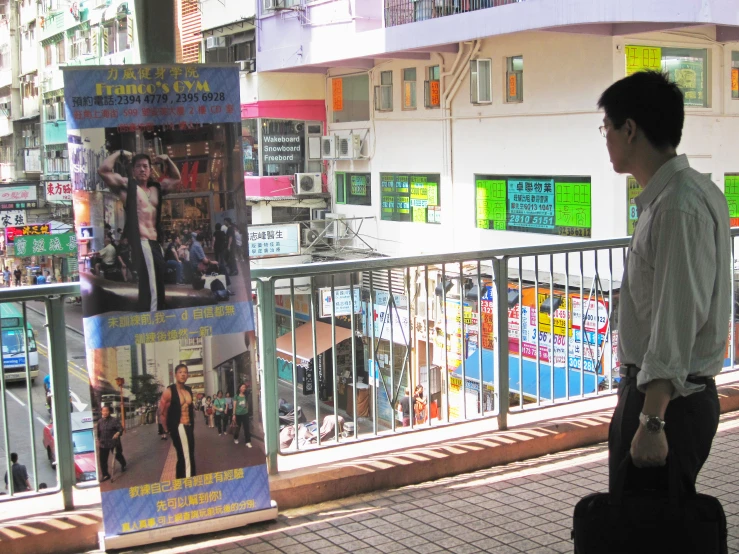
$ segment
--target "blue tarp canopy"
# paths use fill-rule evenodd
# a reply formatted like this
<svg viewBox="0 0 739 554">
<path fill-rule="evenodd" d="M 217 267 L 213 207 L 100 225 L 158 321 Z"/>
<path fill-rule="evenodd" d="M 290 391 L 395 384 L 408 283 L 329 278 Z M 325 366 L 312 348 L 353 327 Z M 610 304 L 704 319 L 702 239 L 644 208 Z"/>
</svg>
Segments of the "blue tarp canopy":
<svg viewBox="0 0 739 554">
<path fill-rule="evenodd" d="M 482 361 L 484 382 L 491 384 L 494 382 L 494 352 L 483 348 L 482 353 Z M 479 381 L 480 370 L 479 365 L 479 354 L 482 350 L 478 349 L 465 360 L 465 377 Z M 462 376 L 462 365 L 456 368 L 453 374 L 458 376 Z"/>
</svg>

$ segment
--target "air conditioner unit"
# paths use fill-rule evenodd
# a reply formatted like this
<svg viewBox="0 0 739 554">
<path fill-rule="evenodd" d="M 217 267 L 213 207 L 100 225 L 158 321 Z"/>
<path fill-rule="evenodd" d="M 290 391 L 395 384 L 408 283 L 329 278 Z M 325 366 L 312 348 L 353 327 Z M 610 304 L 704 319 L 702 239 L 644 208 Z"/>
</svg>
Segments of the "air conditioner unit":
<svg viewBox="0 0 739 554">
<path fill-rule="evenodd" d="M 350 235 L 349 229 L 346 220 L 346 215 L 328 212 L 325 215 L 326 226 L 327 230 L 324 236 L 333 239 L 340 239 L 345 238 Z"/>
<path fill-rule="evenodd" d="M 226 47 L 226 42 L 225 37 L 222 36 L 218 37 L 211 36 L 206 38 L 206 49 L 212 49 L 220 47 Z"/>
<path fill-rule="evenodd" d="M 361 137 L 357 134 L 351 134 L 347 137 L 338 137 L 338 142 L 337 146 L 338 156 L 339 159 L 357 159 L 361 157 Z"/>
<path fill-rule="evenodd" d="M 297 173 L 295 176 L 295 193 L 297 196 L 311 194 L 322 193 L 322 182 L 320 173 Z"/>
<path fill-rule="evenodd" d="M 281 9 L 285 8 L 285 4 L 284 0 L 264 0 L 264 4 L 265 10 L 274 10 Z"/>
<path fill-rule="evenodd" d="M 329 242 L 325 236 L 320 236 L 320 230 L 312 229 L 302 229 L 302 237 L 301 246 L 308 247 L 329 246 Z"/>
<path fill-rule="evenodd" d="M 253 57 L 251 59 L 239 61 L 240 70 L 248 73 L 252 73 L 256 71 L 256 61 Z"/>
<path fill-rule="evenodd" d="M 321 137 L 321 155 L 322 159 L 336 159 L 336 137 L 332 135 L 332 136 Z"/>
<path fill-rule="evenodd" d="M 311 219 L 315 221 L 316 220 L 325 220 L 326 213 L 328 213 L 328 210 L 324 209 L 317 209 L 313 208 L 312 213 Z"/>
</svg>

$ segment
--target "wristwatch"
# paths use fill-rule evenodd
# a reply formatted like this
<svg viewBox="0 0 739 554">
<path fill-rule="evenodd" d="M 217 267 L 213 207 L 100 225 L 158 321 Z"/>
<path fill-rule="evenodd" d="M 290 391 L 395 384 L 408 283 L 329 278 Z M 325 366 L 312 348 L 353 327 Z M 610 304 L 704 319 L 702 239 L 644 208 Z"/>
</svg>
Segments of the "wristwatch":
<svg viewBox="0 0 739 554">
<path fill-rule="evenodd" d="M 640 413 L 639 418 L 640 423 L 644 426 L 647 431 L 654 434 L 661 432 L 664 428 L 665 424 L 664 420 L 657 416 L 649 416 L 643 413 Z"/>
</svg>

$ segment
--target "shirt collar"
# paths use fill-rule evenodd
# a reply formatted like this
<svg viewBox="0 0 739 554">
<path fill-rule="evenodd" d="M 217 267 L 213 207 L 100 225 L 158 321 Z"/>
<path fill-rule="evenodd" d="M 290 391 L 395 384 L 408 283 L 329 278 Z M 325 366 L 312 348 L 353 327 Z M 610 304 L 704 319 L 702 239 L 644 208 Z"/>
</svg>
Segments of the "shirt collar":
<svg viewBox="0 0 739 554">
<path fill-rule="evenodd" d="M 689 167 L 687 156 L 684 154 L 675 157 L 664 163 L 651 178 L 642 192 L 635 200 L 639 214 L 656 199 L 665 188 L 675 174 L 680 171 Z"/>
</svg>

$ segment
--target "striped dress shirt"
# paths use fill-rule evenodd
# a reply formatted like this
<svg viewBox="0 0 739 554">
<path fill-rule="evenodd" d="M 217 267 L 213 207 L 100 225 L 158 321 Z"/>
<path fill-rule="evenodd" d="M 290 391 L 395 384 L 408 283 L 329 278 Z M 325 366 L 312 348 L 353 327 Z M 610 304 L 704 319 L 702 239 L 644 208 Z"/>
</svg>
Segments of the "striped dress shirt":
<svg viewBox="0 0 739 554">
<path fill-rule="evenodd" d="M 685 381 L 688 376 L 714 376 L 721 371 L 725 357 L 732 298 L 731 283 L 731 245 L 729 212 L 725 196 L 709 178 L 689 167 L 686 155 L 681 155 L 671 159 L 658 170 L 636 200 L 638 222 L 630 243 L 620 291 L 619 322 L 619 359 L 622 364 L 632 364 L 642 368 L 637 377 L 637 386 L 642 392 L 650 381 L 657 379 L 669 379 L 674 387 L 673 398 L 702 390 L 703 386 Z"/>
</svg>

